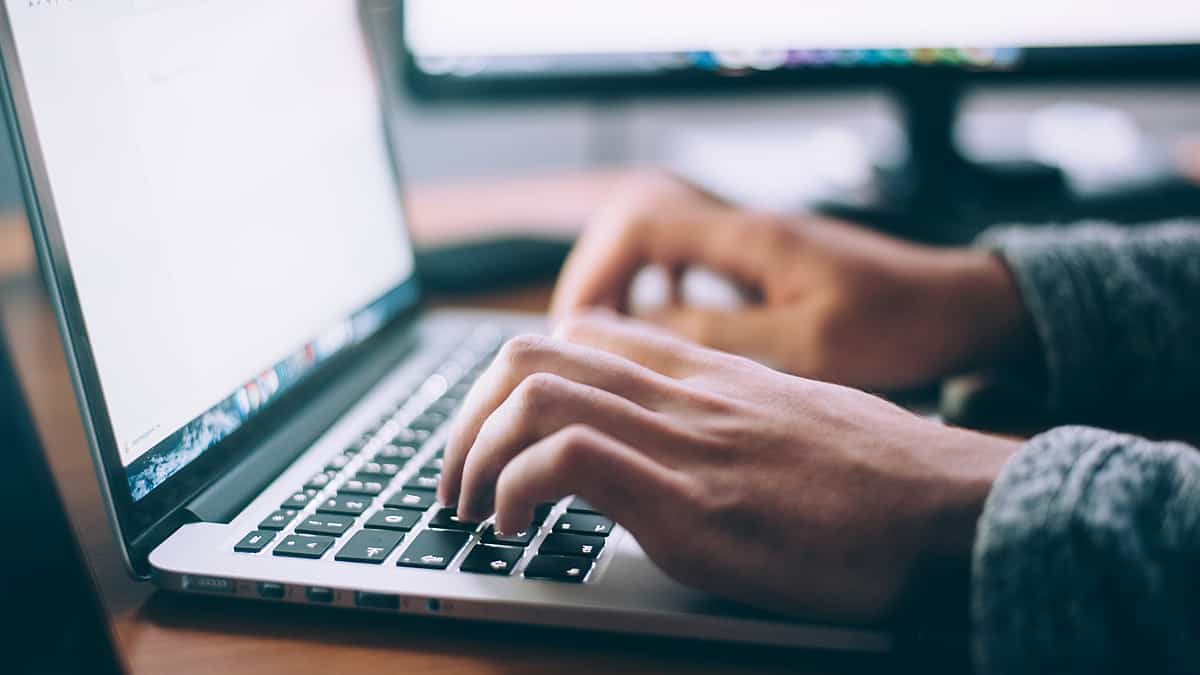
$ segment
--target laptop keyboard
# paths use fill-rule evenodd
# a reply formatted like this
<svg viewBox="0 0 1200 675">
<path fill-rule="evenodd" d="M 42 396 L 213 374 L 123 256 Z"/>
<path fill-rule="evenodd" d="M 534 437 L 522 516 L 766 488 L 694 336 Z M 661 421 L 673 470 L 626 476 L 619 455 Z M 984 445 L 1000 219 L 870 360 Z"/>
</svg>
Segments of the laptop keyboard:
<svg viewBox="0 0 1200 675">
<path fill-rule="evenodd" d="M 459 521 L 453 508 L 437 505 L 435 495 L 443 465 L 443 448 L 429 455 L 423 454 L 425 442 L 450 420 L 473 383 L 491 361 L 504 339 L 498 330 L 484 328 L 469 336 L 419 388 L 411 398 L 396 402 L 391 411 L 351 445 L 327 460 L 324 470 L 308 479 L 233 547 L 236 553 L 377 565 L 385 564 L 398 549 L 394 566 L 434 570 L 455 570 L 461 573 L 509 576 L 519 571 L 526 578 L 572 583 L 585 582 L 615 525 L 580 498 L 569 498 L 563 507 L 551 502 L 538 506 L 532 523 L 524 530 L 499 536 L 491 524 Z M 410 415 L 414 406 L 422 410 L 414 420 L 402 425 L 395 421 L 399 415 Z"/>
</svg>

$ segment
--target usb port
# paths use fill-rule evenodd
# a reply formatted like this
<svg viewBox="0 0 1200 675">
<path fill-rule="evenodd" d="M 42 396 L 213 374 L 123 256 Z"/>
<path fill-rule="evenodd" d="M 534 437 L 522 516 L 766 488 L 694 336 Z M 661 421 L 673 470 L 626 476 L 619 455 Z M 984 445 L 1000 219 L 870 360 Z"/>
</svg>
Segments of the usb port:
<svg viewBox="0 0 1200 675">
<path fill-rule="evenodd" d="M 260 582 L 257 586 L 258 593 L 260 597 L 272 599 L 282 599 L 285 594 L 285 588 L 282 584 L 266 582 Z"/>
<path fill-rule="evenodd" d="M 308 600 L 312 602 L 329 603 L 334 600 L 334 593 L 332 589 L 324 587 L 308 587 L 306 590 L 306 596 Z"/>
<path fill-rule="evenodd" d="M 356 605 L 361 607 L 379 609 L 386 609 L 395 610 L 399 608 L 399 600 L 397 596 L 392 595 L 361 592 L 356 592 Z"/>
</svg>

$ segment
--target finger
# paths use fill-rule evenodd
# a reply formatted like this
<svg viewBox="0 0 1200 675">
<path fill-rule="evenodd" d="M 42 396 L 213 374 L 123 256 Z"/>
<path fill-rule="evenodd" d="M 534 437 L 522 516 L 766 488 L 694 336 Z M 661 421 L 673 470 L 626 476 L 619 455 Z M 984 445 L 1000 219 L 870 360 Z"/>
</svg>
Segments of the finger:
<svg viewBox="0 0 1200 675">
<path fill-rule="evenodd" d="M 697 346 L 662 328 L 642 321 L 626 318 L 606 310 L 590 310 L 584 313 L 570 316 L 558 322 L 553 336 L 567 342 L 609 352 L 664 375 L 675 378 L 685 377 L 705 365 Z"/>
<path fill-rule="evenodd" d="M 513 392 L 522 381 L 536 373 L 552 373 L 576 382 L 611 392 L 645 407 L 656 409 L 672 398 L 679 385 L 663 375 L 642 367 L 626 358 L 591 347 L 538 336 L 520 336 L 509 341 L 469 393 L 454 422 L 445 450 L 443 477 L 439 487 L 439 497 L 445 504 L 455 500 L 467 451 L 474 442 L 484 422 Z"/>
<path fill-rule="evenodd" d="M 778 314 L 767 309 L 753 309 L 729 311 L 687 307 L 672 307 L 639 317 L 650 323 L 663 327 L 675 334 L 710 348 L 741 355 L 772 363 L 782 360 L 791 342 L 798 341 L 802 337 L 782 330 Z"/>
<path fill-rule="evenodd" d="M 577 425 L 567 427 L 539 441 L 518 455 L 504 467 L 497 481 L 496 494 L 496 527 L 502 531 L 516 531 L 530 521 L 536 504 L 572 494 L 581 496 L 598 509 L 635 533 L 657 531 L 655 523 L 664 520 L 661 510 L 681 501 L 674 497 L 687 495 L 687 481 L 685 477 L 614 438 L 589 427 Z"/>
<path fill-rule="evenodd" d="M 552 300 L 551 315 L 561 317 L 585 307 L 598 306 L 618 310 L 622 309 L 632 278 L 641 267 L 654 262 L 673 269 L 690 265 L 703 265 L 748 287 L 760 288 L 765 268 L 777 250 L 777 233 L 782 230 L 729 207 L 709 206 L 686 209 L 684 213 L 655 213 L 635 215 L 602 216 L 590 225 L 566 261 Z"/>
<path fill-rule="evenodd" d="M 512 394 L 485 422 L 465 458 L 458 501 L 459 514 L 466 519 L 481 520 L 492 512 L 494 487 L 501 470 L 512 458 L 535 442 L 568 426 L 582 424 L 595 428 L 622 441 L 661 456 L 671 447 L 663 418 L 658 414 L 617 395 L 546 373 L 536 373 L 523 381 Z"/>
</svg>

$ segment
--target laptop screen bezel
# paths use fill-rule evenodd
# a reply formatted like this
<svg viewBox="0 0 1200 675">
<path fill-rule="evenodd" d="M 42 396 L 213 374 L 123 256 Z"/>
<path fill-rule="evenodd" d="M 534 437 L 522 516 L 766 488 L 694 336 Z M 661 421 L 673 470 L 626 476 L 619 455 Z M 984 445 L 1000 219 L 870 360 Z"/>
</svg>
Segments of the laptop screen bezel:
<svg viewBox="0 0 1200 675">
<path fill-rule="evenodd" d="M 38 257 L 58 319 L 58 325 L 81 416 L 105 502 L 128 568 L 141 579 L 150 576 L 145 559 L 145 543 L 138 540 L 166 521 L 188 519 L 181 509 L 207 486 L 248 455 L 271 430 L 279 427 L 299 405 L 316 394 L 317 385 L 352 367 L 380 339 L 411 321 L 420 308 L 422 293 L 415 272 L 393 289 L 413 300 L 367 340 L 342 350 L 303 378 L 229 436 L 213 446 L 140 500 L 133 499 L 103 394 L 46 169 L 6 4 L 0 10 L 0 73 L 6 122 L 11 137 L 27 214 Z M 380 139 L 393 154 L 396 197 L 404 208 L 398 164 L 386 122 L 394 93 L 389 72 L 378 57 L 376 38 L 363 22 L 364 41 L 371 49 L 384 113 Z M 378 10 L 359 0 L 360 15 Z"/>
</svg>

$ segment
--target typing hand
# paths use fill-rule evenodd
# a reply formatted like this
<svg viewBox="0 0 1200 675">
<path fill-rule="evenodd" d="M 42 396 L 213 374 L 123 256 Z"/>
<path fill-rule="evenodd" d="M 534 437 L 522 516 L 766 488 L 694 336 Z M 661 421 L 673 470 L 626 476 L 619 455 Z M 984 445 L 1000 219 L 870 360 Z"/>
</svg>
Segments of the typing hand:
<svg viewBox="0 0 1200 675">
<path fill-rule="evenodd" d="M 866 621 L 882 618 L 892 610 L 918 564 L 931 557 L 965 555 L 973 539 L 974 524 L 992 480 L 1016 444 L 934 423 L 860 391 L 786 375 L 749 360 L 703 348 L 641 323 L 606 314 L 590 314 L 563 322 L 555 337 L 518 337 L 507 344 L 467 397 L 447 444 L 439 498 L 469 521 L 495 513 L 497 528 L 511 533 L 530 521 L 535 504 L 576 493 L 630 530 L 659 567 L 682 582 L 763 608 L 839 620 Z"/>
<path fill-rule="evenodd" d="M 623 312 L 634 275 L 647 264 L 661 264 L 677 279 L 688 266 L 705 266 L 740 284 L 755 301 L 735 310 L 704 309 L 677 304 L 643 317 L 708 346 L 748 356 L 793 374 L 871 389 L 901 389 L 929 384 L 949 374 L 985 364 L 1024 347 L 1029 335 L 1024 309 L 1003 263 L 987 253 L 963 249 L 937 249 L 903 242 L 853 225 L 812 217 L 794 217 L 743 211 L 664 173 L 641 176 L 590 224 L 568 260 L 554 295 L 553 312 L 557 319 L 597 305 Z"/>
</svg>

